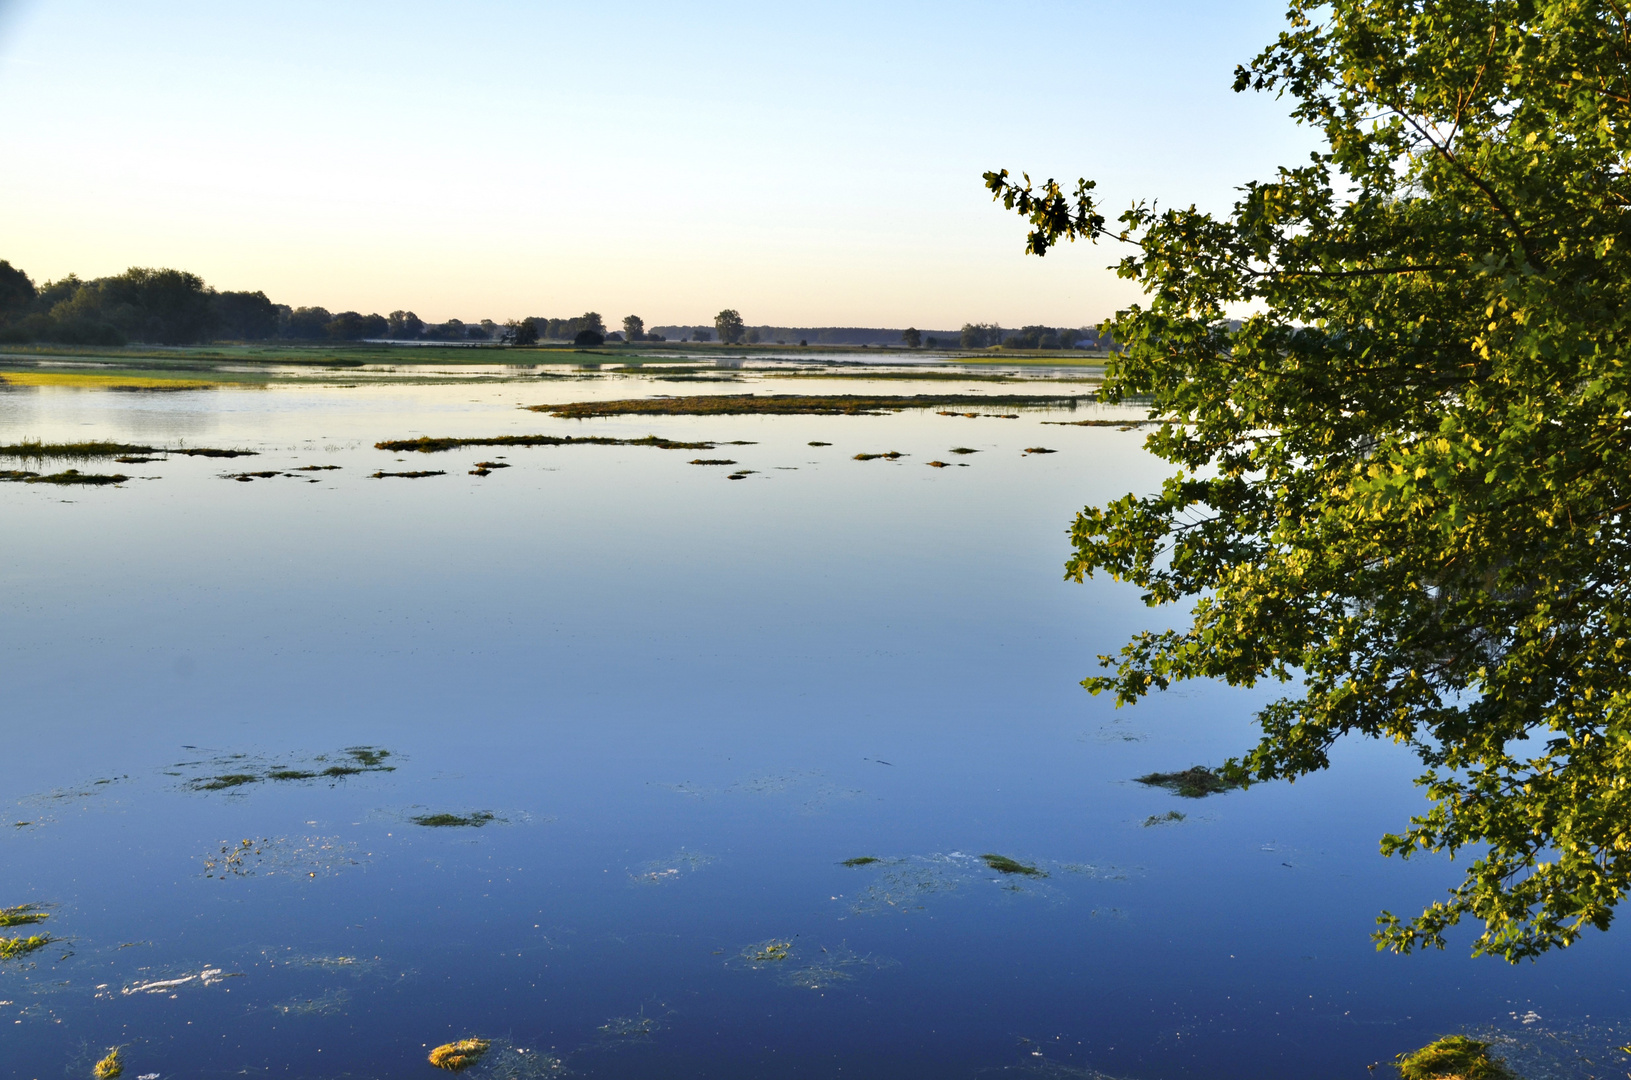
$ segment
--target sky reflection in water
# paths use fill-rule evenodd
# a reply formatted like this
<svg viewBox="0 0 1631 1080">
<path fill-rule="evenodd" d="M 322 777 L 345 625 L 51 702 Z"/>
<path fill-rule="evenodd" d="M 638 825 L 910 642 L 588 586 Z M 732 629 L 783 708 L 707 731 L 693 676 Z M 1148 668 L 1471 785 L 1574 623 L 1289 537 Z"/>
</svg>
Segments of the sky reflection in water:
<svg viewBox="0 0 1631 1080">
<path fill-rule="evenodd" d="M 1249 710 L 1271 691 L 1191 686 L 1119 713 L 1076 683 L 1132 630 L 1168 619 L 1111 582 L 1062 583 L 1067 527 L 1076 508 L 1159 481 L 1136 433 L 919 412 L 886 417 L 637 417 L 578 424 L 515 410 L 516 403 L 686 390 L 624 379 L 501 385 L 234 390 L 149 396 L 48 390 L 0 393 L 0 441 L 91 437 L 251 447 L 261 456 L 229 462 L 181 458 L 121 468 L 146 478 L 112 490 L 0 486 L 6 751 L 0 758 L 2 904 L 55 903 L 44 928 L 63 940 L 0 969 L 0 1053 L 15 1076 L 85 1075 L 105 1047 L 124 1043 L 128 1075 L 428 1076 L 427 1047 L 472 1033 L 496 1040 L 490 1075 L 975 1077 L 994 1070 L 1055 1076 L 1296 1078 L 1369 1075 L 1364 1066 L 1464 1026 L 1616 1022 L 1628 1014 L 1619 934 L 1518 969 L 1463 955 L 1377 956 L 1367 938 L 1376 911 L 1417 909 L 1454 880 L 1456 867 L 1382 861 L 1375 841 L 1421 806 L 1410 761 L 1389 746 L 1345 745 L 1328 775 L 1192 802 L 1128 782 L 1144 772 L 1215 762 L 1249 744 Z M 687 463 L 694 454 L 635 447 L 567 447 L 395 455 L 371 449 L 378 438 L 526 431 L 713 439 L 752 476 Z M 386 747 L 393 770 L 196 790 L 199 777 L 328 769 L 354 746 Z M 341 469 L 237 484 L 221 474 L 309 464 Z M 1047 877 L 999 876 L 975 857 L 992 851 L 1036 865 Z M 493 813 L 481 827 L 423 828 L 415 815 Z M 925 468 L 955 445 L 977 448 L 965 468 Z M 368 480 L 377 470 L 446 469 L 444 478 Z M 870 385 L 873 393 L 950 392 L 953 386 Z M 479 479 L 468 468 L 500 457 L 513 467 Z M 850 460 L 896 449 L 902 460 Z"/>
</svg>

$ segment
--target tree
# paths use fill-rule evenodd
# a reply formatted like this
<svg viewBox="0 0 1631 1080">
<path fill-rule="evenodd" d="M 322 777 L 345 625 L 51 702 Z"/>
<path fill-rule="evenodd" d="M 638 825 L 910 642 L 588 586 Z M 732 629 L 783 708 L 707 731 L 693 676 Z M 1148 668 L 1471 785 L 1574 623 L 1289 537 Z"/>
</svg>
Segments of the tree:
<svg viewBox="0 0 1631 1080">
<path fill-rule="evenodd" d="M 624 318 L 622 322 L 625 338 L 630 342 L 637 342 L 645 339 L 644 322 L 639 316 L 629 315 Z"/>
<path fill-rule="evenodd" d="M 536 319 L 529 318 L 516 322 L 508 323 L 512 334 L 512 344 L 521 347 L 532 346 L 537 344 L 539 337 Z"/>
<path fill-rule="evenodd" d="M 902 334 L 902 339 L 908 348 L 915 349 L 921 347 L 922 343 L 922 337 L 920 333 L 917 329 L 909 327 Z"/>
<path fill-rule="evenodd" d="M 960 332 L 960 344 L 963 349 L 981 349 L 997 345 L 1002 341 L 1002 329 L 998 324 L 992 323 L 969 324 L 965 323 Z"/>
<path fill-rule="evenodd" d="M 29 311 L 37 297 L 37 291 L 32 281 L 26 273 L 13 267 L 8 261 L 0 260 L 0 324 L 12 317 L 19 317 Z"/>
<path fill-rule="evenodd" d="M 411 340 L 419 337 L 424 327 L 423 321 L 412 311 L 397 310 L 390 313 L 387 319 L 386 337 L 395 340 Z"/>
<path fill-rule="evenodd" d="M 246 341 L 266 340 L 275 336 L 278 328 L 278 313 L 275 305 L 261 292 L 228 291 L 212 296 L 216 333 L 227 340 Z"/>
<path fill-rule="evenodd" d="M 1224 770 L 1242 783 L 1295 778 L 1328 766 L 1331 747 L 1346 734 L 1396 741 L 1420 758 L 1429 808 L 1381 845 L 1388 855 L 1470 851 L 1464 881 L 1414 918 L 1380 915 L 1377 944 L 1399 951 L 1438 946 L 1463 918 L 1483 923 L 1472 951 L 1518 961 L 1608 927 L 1631 881 L 1631 384 L 1626 365 L 1631 314 L 1631 175 L 1621 166 L 1631 151 L 1631 23 L 1606 0 L 1292 1 L 1288 29 L 1236 76 L 1234 87 L 1283 94 L 1326 145 L 1306 162 L 1249 185 L 1226 216 L 1138 203 L 1109 225 L 1088 181 L 1073 190 L 987 173 L 991 193 L 1031 222 L 1027 249 L 1040 256 L 1061 240 L 1113 238 L 1129 246 L 1118 273 L 1143 287 L 1148 301 L 1117 314 L 1103 397 L 1148 400 L 1161 424 L 1145 445 L 1177 469 L 1160 491 L 1085 509 L 1074 522 L 1070 579 L 1102 571 L 1143 588 L 1148 604 L 1192 604 L 1187 628 L 1140 634 L 1083 685 L 1128 703 L 1185 678 L 1278 682 L 1289 689 L 1256 714 L 1262 740 Z M 1256 311 L 1231 329 L 1228 311 Z"/>
<path fill-rule="evenodd" d="M 604 335 L 606 328 L 601 315 L 591 311 L 584 314 L 574 321 L 577 325 L 577 331 L 589 330 Z"/>
<path fill-rule="evenodd" d="M 320 307 L 301 307 L 291 311 L 286 320 L 280 320 L 280 335 L 288 338 L 308 340 L 320 340 L 326 336 L 326 328 L 334 317 L 327 309 Z"/>
<path fill-rule="evenodd" d="M 722 344 L 733 345 L 739 343 L 744 335 L 744 323 L 738 312 L 733 309 L 727 309 L 722 311 L 715 317 L 714 326 Z"/>
<path fill-rule="evenodd" d="M 577 332 L 573 340 L 574 345 L 581 347 L 597 347 L 604 344 L 605 340 L 604 334 L 598 330 L 586 328 Z"/>
</svg>

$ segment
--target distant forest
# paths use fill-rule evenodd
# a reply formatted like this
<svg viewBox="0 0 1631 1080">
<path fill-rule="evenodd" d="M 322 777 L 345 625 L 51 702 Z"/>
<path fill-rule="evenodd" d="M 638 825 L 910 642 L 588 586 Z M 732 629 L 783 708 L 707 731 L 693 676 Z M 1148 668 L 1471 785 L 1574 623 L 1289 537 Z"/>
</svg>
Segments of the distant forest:
<svg viewBox="0 0 1631 1080">
<path fill-rule="evenodd" d="M 385 315 L 276 304 L 260 291 L 216 291 L 195 274 L 171 269 L 131 268 L 121 275 L 87 280 L 72 275 L 37 286 L 26 273 L 0 260 L 0 344 L 54 343 L 80 345 L 121 345 L 133 342 L 179 346 L 211 342 L 337 342 L 375 340 L 529 344 L 545 341 L 598 345 L 606 341 L 712 341 L 715 334 L 713 325 L 655 327 L 648 333 L 638 316 L 624 318 L 622 332 L 608 332 L 602 317 L 593 311 L 573 318 L 532 317 L 500 324 L 493 321 L 426 323 L 411 311 L 398 310 Z M 742 339 L 747 344 L 878 346 L 947 349 L 1025 348 L 1029 349 L 1096 348 L 1101 345 L 1096 330 L 1032 326 L 1006 331 L 995 324 L 965 324 L 960 331 L 827 327 L 746 327 Z"/>
</svg>

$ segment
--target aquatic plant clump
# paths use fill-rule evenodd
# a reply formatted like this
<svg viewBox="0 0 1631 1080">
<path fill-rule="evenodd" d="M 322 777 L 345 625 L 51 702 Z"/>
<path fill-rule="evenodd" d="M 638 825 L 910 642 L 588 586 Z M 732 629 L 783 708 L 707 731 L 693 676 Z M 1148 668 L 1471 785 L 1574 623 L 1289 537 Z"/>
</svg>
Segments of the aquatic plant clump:
<svg viewBox="0 0 1631 1080">
<path fill-rule="evenodd" d="M 444 437 L 440 438 L 423 437 L 409 440 L 388 440 L 375 443 L 376 449 L 398 452 L 436 453 L 465 447 L 519 446 L 524 447 L 586 445 L 617 446 L 642 446 L 665 449 L 711 450 L 717 445 L 714 441 L 687 442 L 672 440 L 653 435 L 635 439 L 594 436 L 517 435 L 469 438 Z"/>
<path fill-rule="evenodd" d="M 410 817 L 412 823 L 420 826 L 434 828 L 463 827 L 479 828 L 497 819 L 495 813 L 483 811 L 462 815 L 447 813 L 424 814 Z"/>
<path fill-rule="evenodd" d="M 380 479 L 387 478 L 423 478 L 448 475 L 444 470 L 422 470 L 418 471 L 389 472 L 380 471 L 370 474 L 370 478 Z"/>
<path fill-rule="evenodd" d="M 865 461 L 879 459 L 897 460 L 905 455 L 897 451 L 891 451 L 882 453 L 857 453 L 852 460 Z"/>
<path fill-rule="evenodd" d="M 881 415 L 888 411 L 956 405 L 1058 407 L 1092 399 L 1090 395 L 896 395 L 874 396 L 844 395 L 774 395 L 730 394 L 578 402 L 531 406 L 529 411 L 546 412 L 559 418 L 580 419 L 624 415 L 729 415 L 754 414 L 807 415 Z"/>
<path fill-rule="evenodd" d="M 1489 1057 L 1489 1043 L 1458 1035 L 1440 1039 L 1412 1053 L 1399 1055 L 1395 1066 L 1402 1080 L 1517 1080 L 1516 1076 L 1501 1060 Z"/>
<path fill-rule="evenodd" d="M 1022 863 L 1008 857 L 991 853 L 987 853 L 980 856 L 989 868 L 1005 875 L 1018 875 L 1032 877 L 1046 877 L 1050 875 L 1035 866 Z"/>
<path fill-rule="evenodd" d="M 1184 798 L 1199 798 L 1232 790 L 1240 786 L 1238 782 L 1228 779 L 1207 767 L 1198 766 L 1180 772 L 1164 773 L 1153 773 L 1135 778 L 1135 782 L 1149 786 L 1163 787 Z"/>
<path fill-rule="evenodd" d="M 10 960 L 35 951 L 51 943 L 54 939 L 48 935 L 33 935 L 25 937 L 0 937 L 0 960 Z"/>
<path fill-rule="evenodd" d="M 851 858 L 842 861 L 840 865 L 853 868 L 875 864 L 881 861 L 879 858 L 872 856 L 860 856 Z"/>
<path fill-rule="evenodd" d="M 110 1049 L 108 1053 L 93 1066 L 92 1075 L 96 1080 L 114 1080 L 123 1074 L 123 1062 L 120 1048 L 115 1047 Z"/>
<path fill-rule="evenodd" d="M 1152 815 L 1146 818 L 1142 823 L 1144 827 L 1156 827 L 1181 822 L 1186 819 L 1186 815 L 1173 809 L 1161 815 Z"/>
<path fill-rule="evenodd" d="M 33 924 L 43 921 L 49 917 L 48 913 L 40 910 L 38 905 L 32 904 L 25 904 L 9 908 L 0 908 L 0 927 L 8 927 Z"/>
<path fill-rule="evenodd" d="M 28 459 L 85 459 L 145 455 L 164 452 L 154 447 L 105 441 L 89 441 L 77 443 L 61 443 L 49 444 L 33 440 L 24 440 L 16 444 L 0 445 L 0 457 Z"/>
<path fill-rule="evenodd" d="M 1054 454 L 1058 451 L 1043 447 L 1032 447 L 1024 449 L 1023 454 L 1028 455 Z"/>
<path fill-rule="evenodd" d="M 689 464 L 707 466 L 728 466 L 737 464 L 736 460 L 728 459 L 706 459 L 699 458 L 690 460 Z"/>
<path fill-rule="evenodd" d="M 467 1038 L 433 1048 L 428 1057 L 429 1063 L 435 1067 L 451 1071 L 460 1071 L 473 1065 L 490 1049 L 490 1040 L 479 1038 Z"/>
<path fill-rule="evenodd" d="M 20 471 L 12 471 L 0 472 L 0 480 L 33 484 L 42 483 L 61 485 L 76 485 L 97 486 L 119 484 L 127 481 L 131 478 L 122 474 L 96 474 L 82 473 L 73 468 L 60 473 L 45 475 Z"/>
</svg>

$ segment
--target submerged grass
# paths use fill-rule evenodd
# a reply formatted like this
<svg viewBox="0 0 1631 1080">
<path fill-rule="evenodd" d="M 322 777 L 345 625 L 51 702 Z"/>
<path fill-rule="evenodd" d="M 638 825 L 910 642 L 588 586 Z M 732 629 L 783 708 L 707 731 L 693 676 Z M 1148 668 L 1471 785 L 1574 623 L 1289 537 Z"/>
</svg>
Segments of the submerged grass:
<svg viewBox="0 0 1631 1080">
<path fill-rule="evenodd" d="M 490 1040 L 479 1038 L 467 1038 L 433 1048 L 428 1057 L 429 1063 L 435 1067 L 451 1071 L 460 1071 L 473 1065 L 490 1049 Z"/>
<path fill-rule="evenodd" d="M 723 415 L 756 414 L 880 415 L 888 411 L 956 405 L 1039 407 L 1073 406 L 1078 402 L 1091 400 L 1091 395 L 774 395 L 731 394 L 593 401 L 529 406 L 529 411 L 546 412 L 561 418 L 579 419 L 624 415 Z"/>
<path fill-rule="evenodd" d="M 652 435 L 637 439 L 590 436 L 515 435 L 473 438 L 440 437 L 382 441 L 375 444 L 376 449 L 398 452 L 433 453 L 474 446 L 557 446 L 578 445 L 647 446 L 662 449 L 679 449 L 702 450 L 714 449 L 717 444 L 713 441 L 695 442 L 676 441 Z"/>
<path fill-rule="evenodd" d="M 47 935 L 33 935 L 24 937 L 0 937 L 0 960 L 10 960 L 35 951 L 51 943 L 55 939 Z"/>
<path fill-rule="evenodd" d="M 1031 877 L 1046 877 L 1050 875 L 1033 865 L 1024 864 L 1005 856 L 992 853 L 987 853 L 980 856 L 989 868 L 1005 875 L 1019 875 Z"/>
<path fill-rule="evenodd" d="M 122 1053 L 120 1047 L 112 1047 L 104 1057 L 95 1063 L 92 1070 L 92 1075 L 95 1080 L 115 1080 L 122 1075 L 123 1071 Z"/>
<path fill-rule="evenodd" d="M 49 917 L 48 913 L 40 910 L 39 906 L 34 904 L 25 904 L 9 908 L 0 908 L 0 928 L 35 924 L 43 921 Z"/>
<path fill-rule="evenodd" d="M 1135 782 L 1149 786 L 1162 787 L 1185 798 L 1199 798 L 1235 789 L 1241 785 L 1208 768 L 1201 766 L 1196 766 L 1180 772 L 1162 773 L 1152 773 L 1135 778 Z"/>
<path fill-rule="evenodd" d="M 483 811 L 462 815 L 446 813 L 424 814 L 411 817 L 410 821 L 417 825 L 434 828 L 457 827 L 471 827 L 478 828 L 497 819 L 495 813 Z"/>
<path fill-rule="evenodd" d="M 1398 1056 L 1395 1067 L 1402 1080 L 1518 1080 L 1504 1062 L 1489 1055 L 1490 1043 L 1458 1035 L 1440 1039 L 1419 1050 Z"/>
</svg>

